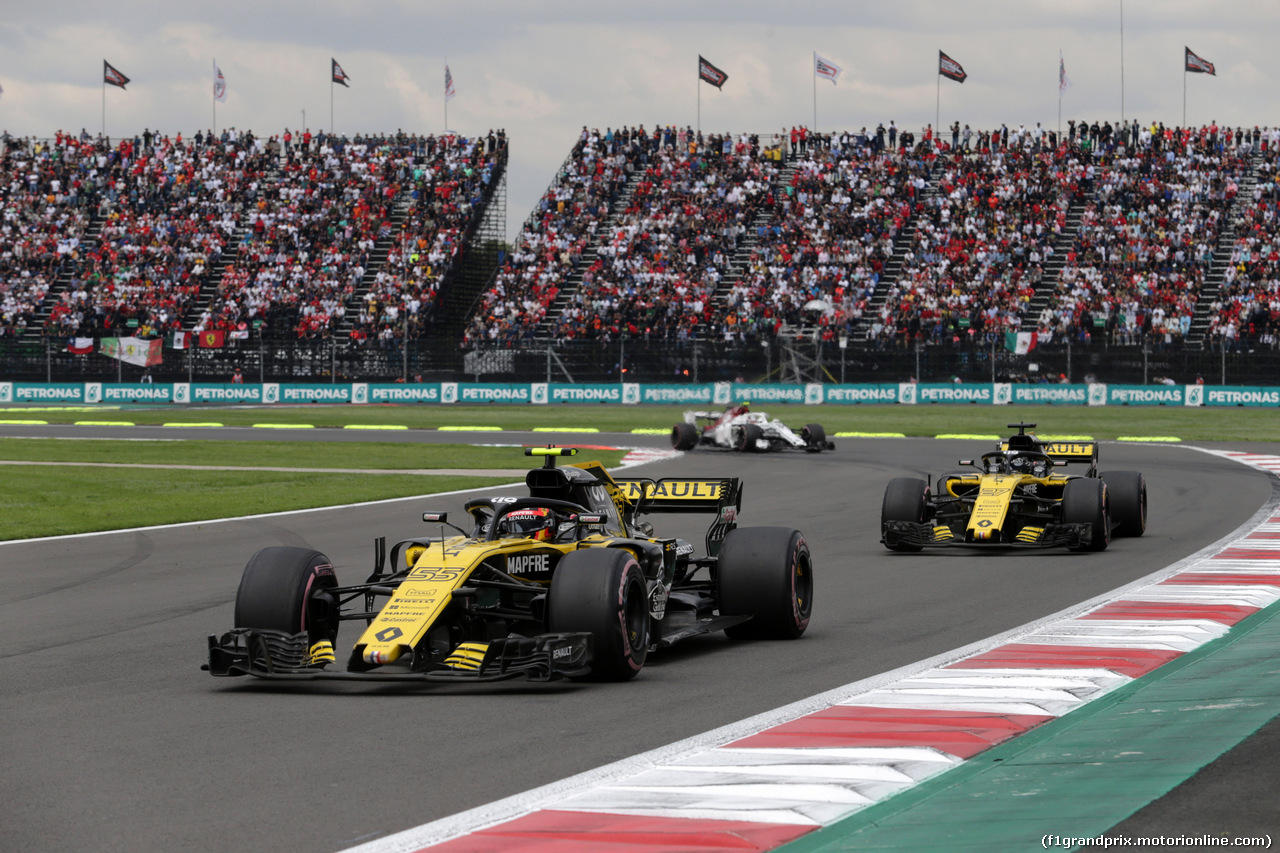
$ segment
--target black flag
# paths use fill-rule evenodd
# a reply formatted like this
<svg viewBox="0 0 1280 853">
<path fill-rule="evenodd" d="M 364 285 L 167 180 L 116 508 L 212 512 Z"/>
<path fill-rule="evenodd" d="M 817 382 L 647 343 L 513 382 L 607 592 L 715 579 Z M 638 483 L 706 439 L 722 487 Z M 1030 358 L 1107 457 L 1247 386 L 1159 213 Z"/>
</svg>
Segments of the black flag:
<svg viewBox="0 0 1280 853">
<path fill-rule="evenodd" d="M 699 55 L 699 78 L 720 89 L 727 79 L 727 75 L 711 63 Z"/>
<path fill-rule="evenodd" d="M 1210 75 L 1216 76 L 1216 72 L 1214 64 L 1198 56 L 1187 47 L 1185 49 L 1185 71 L 1197 73 L 1206 73 Z"/>
<path fill-rule="evenodd" d="M 349 88 L 347 81 L 349 77 L 343 70 L 336 60 L 331 58 L 331 64 L 332 82 L 337 83 Z"/>
<path fill-rule="evenodd" d="M 104 82 L 125 89 L 127 84 L 131 82 L 129 78 L 112 66 L 104 59 Z"/>
<path fill-rule="evenodd" d="M 939 69 L 938 73 L 943 76 L 961 83 L 965 81 L 967 75 L 962 66 L 943 52 L 939 50 Z"/>
</svg>

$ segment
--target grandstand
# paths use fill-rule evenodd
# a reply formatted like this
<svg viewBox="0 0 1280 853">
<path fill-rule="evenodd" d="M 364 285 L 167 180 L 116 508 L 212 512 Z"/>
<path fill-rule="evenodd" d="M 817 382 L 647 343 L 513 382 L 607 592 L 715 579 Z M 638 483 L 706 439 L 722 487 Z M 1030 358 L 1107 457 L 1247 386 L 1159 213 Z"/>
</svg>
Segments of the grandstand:
<svg viewBox="0 0 1280 853">
<path fill-rule="evenodd" d="M 1268 375 L 1280 316 L 1276 131 L 1073 124 L 1070 133 L 1000 129 L 948 141 L 905 133 L 888 145 L 882 132 L 783 135 L 707 134 L 672 127 L 584 130 L 508 249 L 504 238 L 506 137 L 325 137 L 290 146 L 251 134 L 118 140 L 60 134 L 51 140 L 8 140 L 0 170 L 5 248 L 0 255 L 0 342 L 10 375 L 42 371 L 81 375 L 105 370 L 100 358 L 64 354 L 67 339 L 219 331 L 230 348 L 179 354 L 185 373 L 215 376 L 235 362 L 259 373 L 317 378 L 442 376 L 683 379 L 769 376 L 790 381 L 955 376 L 1026 378 L 1035 361 L 1056 374 L 1118 372 L 1129 378 L 1226 372 Z M 1034 360 L 1006 352 L 1006 337 L 1018 332 L 1039 342 Z"/>
</svg>

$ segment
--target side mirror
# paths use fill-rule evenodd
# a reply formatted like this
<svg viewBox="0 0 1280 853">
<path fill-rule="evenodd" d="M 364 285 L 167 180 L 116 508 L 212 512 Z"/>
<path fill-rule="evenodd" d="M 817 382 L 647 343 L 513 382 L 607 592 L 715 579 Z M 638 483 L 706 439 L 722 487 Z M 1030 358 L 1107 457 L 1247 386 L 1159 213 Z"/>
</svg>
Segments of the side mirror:
<svg viewBox="0 0 1280 853">
<path fill-rule="evenodd" d="M 448 523 L 448 512 L 424 512 L 422 517 L 423 523 Z"/>
<path fill-rule="evenodd" d="M 957 464 L 964 466 L 973 466 L 975 463 L 973 459 L 960 459 Z"/>
</svg>

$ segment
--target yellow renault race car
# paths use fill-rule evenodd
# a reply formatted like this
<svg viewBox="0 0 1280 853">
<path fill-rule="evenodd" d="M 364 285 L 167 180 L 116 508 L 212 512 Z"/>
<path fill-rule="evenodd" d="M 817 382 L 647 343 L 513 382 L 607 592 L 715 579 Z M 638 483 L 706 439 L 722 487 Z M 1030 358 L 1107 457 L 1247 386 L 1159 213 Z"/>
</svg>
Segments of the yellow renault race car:
<svg viewBox="0 0 1280 853">
<path fill-rule="evenodd" d="M 882 502 L 881 542 L 892 551 L 911 551 L 955 545 L 1040 548 L 1065 547 L 1074 551 L 1103 551 L 1114 536 L 1141 536 L 1145 532 L 1147 517 L 1147 489 L 1144 475 L 1135 471 L 1097 472 L 1098 446 L 1093 442 L 1045 442 L 1026 432 L 1036 424 L 1020 423 L 1007 425 L 1019 431 L 979 460 L 960 460 L 958 464 L 978 468 L 975 473 L 959 472 L 944 475 L 933 485 L 921 478 L 895 478 L 889 482 Z M 1079 463 L 1089 466 L 1084 476 L 1055 473 L 1055 468 Z"/>
<path fill-rule="evenodd" d="M 562 677 L 629 680 L 641 670 L 649 652 L 694 635 L 722 630 L 731 637 L 798 638 L 806 630 L 812 609 L 813 567 L 808 545 L 800 531 L 779 527 L 737 528 L 743 488 L 737 478 L 660 479 L 614 478 L 597 462 L 556 467 L 556 458 L 576 454 L 573 448 L 527 448 L 526 455 L 544 457 L 544 465 L 527 472 L 528 497 L 480 497 L 466 502 L 470 530 L 453 525 L 444 512 L 425 512 L 423 518 L 439 535 L 395 543 L 388 554 L 384 537 L 375 540 L 375 569 L 362 583 L 343 587 L 326 555 L 299 547 L 268 547 L 257 552 L 247 564 L 237 591 L 233 631 L 209 637 L 207 671 L 216 676 L 250 675 L 278 679 L 389 679 L 458 682 L 524 678 L 538 682 Z M 702 557 L 683 539 L 657 537 L 644 515 L 662 513 L 712 513 Z M 340 662 L 335 642 L 343 622 L 363 623 L 358 637 Z"/>
</svg>

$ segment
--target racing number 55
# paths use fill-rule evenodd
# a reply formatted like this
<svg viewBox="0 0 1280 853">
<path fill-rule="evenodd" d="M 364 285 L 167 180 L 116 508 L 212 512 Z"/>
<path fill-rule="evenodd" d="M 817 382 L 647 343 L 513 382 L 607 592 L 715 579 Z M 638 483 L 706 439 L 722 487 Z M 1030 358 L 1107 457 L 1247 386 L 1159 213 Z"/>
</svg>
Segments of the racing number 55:
<svg viewBox="0 0 1280 853">
<path fill-rule="evenodd" d="M 416 568 L 409 574 L 408 579 L 415 580 L 444 582 L 455 581 L 462 574 L 462 569 L 450 568 L 440 568 L 423 567 Z"/>
</svg>

